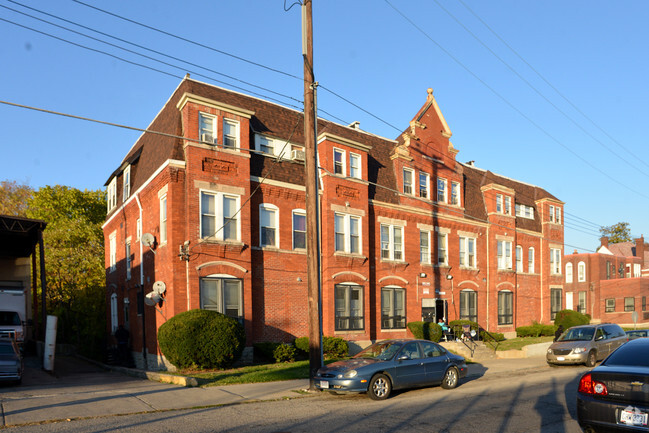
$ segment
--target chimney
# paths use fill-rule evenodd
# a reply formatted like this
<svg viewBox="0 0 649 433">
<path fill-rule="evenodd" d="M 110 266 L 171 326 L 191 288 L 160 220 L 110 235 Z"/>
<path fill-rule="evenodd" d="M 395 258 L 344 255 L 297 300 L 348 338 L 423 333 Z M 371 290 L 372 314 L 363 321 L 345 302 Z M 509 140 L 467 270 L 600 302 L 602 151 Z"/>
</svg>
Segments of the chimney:
<svg viewBox="0 0 649 433">
<path fill-rule="evenodd" d="M 643 235 L 640 236 L 642 237 L 635 239 L 635 252 L 636 252 L 635 256 L 640 258 L 643 262 L 644 260 L 645 244 Z"/>
<path fill-rule="evenodd" d="M 573 254 L 578 254 L 578 250 L 576 249 L 574 249 Z"/>
<path fill-rule="evenodd" d="M 360 130 L 360 121 L 355 121 L 351 123 L 348 126 L 354 129 Z"/>
<path fill-rule="evenodd" d="M 601 246 L 606 247 L 608 247 L 608 237 L 606 236 L 604 236 L 600 238 L 601 244 Z"/>
</svg>

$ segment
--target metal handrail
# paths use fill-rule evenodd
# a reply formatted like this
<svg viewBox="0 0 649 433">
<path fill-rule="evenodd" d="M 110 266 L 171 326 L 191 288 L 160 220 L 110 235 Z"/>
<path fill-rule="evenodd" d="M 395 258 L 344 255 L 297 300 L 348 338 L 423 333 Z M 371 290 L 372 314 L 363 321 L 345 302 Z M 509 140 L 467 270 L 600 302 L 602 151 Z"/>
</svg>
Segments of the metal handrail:
<svg viewBox="0 0 649 433">
<path fill-rule="evenodd" d="M 494 352 L 496 352 L 499 345 L 499 343 L 493 335 L 486 330 L 480 328 L 479 333 L 479 334 L 483 332 L 484 332 L 484 334 L 490 337 L 490 340 L 484 339 L 485 338 L 482 339 L 485 344 L 487 344 L 493 348 Z"/>
</svg>

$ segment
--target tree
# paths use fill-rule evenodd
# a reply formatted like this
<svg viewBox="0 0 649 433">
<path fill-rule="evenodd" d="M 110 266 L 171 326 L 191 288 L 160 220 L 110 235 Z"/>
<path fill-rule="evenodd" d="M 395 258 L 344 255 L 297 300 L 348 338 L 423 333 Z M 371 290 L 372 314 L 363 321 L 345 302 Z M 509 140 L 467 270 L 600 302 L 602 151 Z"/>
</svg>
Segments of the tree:
<svg viewBox="0 0 649 433">
<path fill-rule="evenodd" d="M 601 235 L 608 237 L 609 243 L 615 243 L 628 242 L 632 241 L 629 227 L 629 223 L 625 222 L 620 222 L 611 226 L 601 227 L 600 230 Z"/>
<path fill-rule="evenodd" d="M 26 217 L 28 203 L 33 195 L 33 189 L 26 185 L 20 185 L 15 181 L 4 180 L 0 182 L 0 215 L 5 215 L 22 217 Z"/>
</svg>

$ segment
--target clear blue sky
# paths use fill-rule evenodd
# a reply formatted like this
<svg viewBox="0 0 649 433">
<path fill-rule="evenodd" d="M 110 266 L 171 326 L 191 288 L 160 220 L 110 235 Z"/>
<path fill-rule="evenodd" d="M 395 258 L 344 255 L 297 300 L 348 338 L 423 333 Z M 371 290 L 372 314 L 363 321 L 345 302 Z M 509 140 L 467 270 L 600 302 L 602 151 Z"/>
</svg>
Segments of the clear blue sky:
<svg viewBox="0 0 649 433">
<path fill-rule="evenodd" d="M 318 97 L 320 115 L 338 122 L 360 121 L 363 130 L 394 139 L 425 102 L 427 88 L 431 87 L 450 127 L 460 162 L 475 160 L 477 167 L 543 187 L 565 203 L 565 252 L 594 250 L 599 244 L 597 226 L 629 221 L 632 235 L 649 237 L 649 156 L 646 126 L 649 115 L 649 53 L 649 1 L 635 0 L 620 2 L 584 0 L 568 1 L 388 0 L 313 0 L 315 73 L 321 86 Z M 302 81 L 116 18 L 73 1 L 0 0 L 0 54 L 2 61 L 0 100 L 146 129 L 187 71 L 196 79 L 301 109 Z M 286 12 L 291 0 L 228 1 L 134 1 L 82 0 L 106 11 L 297 77 L 302 77 L 300 9 L 297 5 Z M 0 180 L 14 180 L 35 187 L 58 184 L 84 189 L 100 189 L 138 137 L 137 132 L 0 104 Z M 6 9 L 14 9 L 181 67 L 161 64 Z M 44 33 L 117 56 L 113 57 L 54 39 Z M 125 62 L 116 57 L 157 69 L 165 74 Z M 146 47 L 181 60 L 177 60 L 141 49 Z M 332 91 L 357 105 L 361 110 L 334 95 Z M 104 35 L 73 25 L 78 23 Z M 44 15 L 39 10 L 71 22 Z M 142 46 L 136 47 L 108 35 Z"/>
</svg>

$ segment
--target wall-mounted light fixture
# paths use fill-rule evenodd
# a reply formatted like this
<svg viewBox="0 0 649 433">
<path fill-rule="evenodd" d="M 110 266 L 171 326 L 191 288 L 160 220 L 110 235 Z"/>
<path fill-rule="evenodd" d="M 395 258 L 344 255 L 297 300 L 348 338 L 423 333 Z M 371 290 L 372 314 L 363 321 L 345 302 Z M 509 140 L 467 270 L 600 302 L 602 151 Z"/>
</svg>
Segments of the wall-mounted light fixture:
<svg viewBox="0 0 649 433">
<path fill-rule="evenodd" d="M 447 280 L 452 280 L 453 278 L 453 276 L 449 274 L 447 274 L 446 277 Z"/>
<path fill-rule="evenodd" d="M 426 278 L 427 276 L 427 274 L 422 272 L 422 273 L 419 274 L 419 277 L 422 278 Z"/>
</svg>

